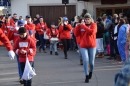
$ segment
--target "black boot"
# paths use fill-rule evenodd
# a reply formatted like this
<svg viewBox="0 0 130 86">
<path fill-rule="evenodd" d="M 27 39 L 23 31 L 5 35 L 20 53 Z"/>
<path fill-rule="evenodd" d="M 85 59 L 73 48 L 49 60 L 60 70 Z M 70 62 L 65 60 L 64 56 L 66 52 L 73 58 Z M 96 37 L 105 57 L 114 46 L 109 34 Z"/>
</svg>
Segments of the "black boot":
<svg viewBox="0 0 130 86">
<path fill-rule="evenodd" d="M 83 65 L 83 61 L 84 60 L 80 59 L 80 65 Z"/>
<path fill-rule="evenodd" d="M 86 75 L 85 83 L 89 83 L 89 77 L 90 76 Z"/>
<path fill-rule="evenodd" d="M 90 72 L 89 75 L 89 79 L 93 78 L 92 77 L 92 72 Z"/>
<path fill-rule="evenodd" d="M 50 51 L 50 55 L 52 55 L 52 51 Z"/>
<path fill-rule="evenodd" d="M 56 53 L 55 51 L 55 55 L 58 55 L 57 51 Z"/>
<path fill-rule="evenodd" d="M 67 56 L 68 55 L 65 55 L 65 59 L 68 59 Z"/>
<path fill-rule="evenodd" d="M 26 85 L 29 86 L 33 86 L 30 84 Z"/>
<path fill-rule="evenodd" d="M 24 86 L 29 86 L 26 84 L 24 84 Z"/>
<path fill-rule="evenodd" d="M 19 79 L 20 84 L 23 84 L 23 80 L 21 79 Z"/>
</svg>

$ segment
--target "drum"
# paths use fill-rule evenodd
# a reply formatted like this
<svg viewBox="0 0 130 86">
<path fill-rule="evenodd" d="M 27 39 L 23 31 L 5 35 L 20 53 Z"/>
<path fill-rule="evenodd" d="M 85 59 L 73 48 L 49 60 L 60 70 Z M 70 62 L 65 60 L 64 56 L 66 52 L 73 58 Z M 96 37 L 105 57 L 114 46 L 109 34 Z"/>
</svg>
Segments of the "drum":
<svg viewBox="0 0 130 86">
<path fill-rule="evenodd" d="M 54 42 L 58 43 L 58 40 L 60 39 L 56 38 L 51 38 L 50 41 L 50 43 L 56 43 Z"/>
</svg>

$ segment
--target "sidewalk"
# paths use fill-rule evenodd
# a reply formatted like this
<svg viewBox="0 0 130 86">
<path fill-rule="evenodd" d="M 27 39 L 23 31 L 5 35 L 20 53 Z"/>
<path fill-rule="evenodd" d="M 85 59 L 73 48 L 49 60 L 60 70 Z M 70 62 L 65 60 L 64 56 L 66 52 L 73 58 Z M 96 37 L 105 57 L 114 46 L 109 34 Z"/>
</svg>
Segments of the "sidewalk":
<svg viewBox="0 0 130 86">
<path fill-rule="evenodd" d="M 33 85 L 31 86 L 114 86 L 114 77 L 116 73 L 120 70 L 121 66 L 116 62 L 112 60 L 113 61 L 106 60 L 106 57 L 98 59 L 96 59 L 95 64 L 94 73 L 92 78 L 88 84 L 83 82 L 85 81 L 85 78 L 84 71 L 82 66 L 79 65 L 79 60 L 78 53 L 73 51 L 69 51 L 67 60 L 64 59 L 64 56 L 62 51 L 59 51 L 59 56 L 55 56 L 53 52 L 53 55 L 49 55 L 49 50 L 47 54 L 43 53 L 37 53 L 36 57 L 35 58 L 35 69 L 37 74 L 38 75 L 33 78 Z M 14 60 L 10 60 L 8 56 L 7 58 L 7 52 L 4 47 L 0 47 L 0 68 L 0 86 L 23 86 L 19 84 L 18 79 L 19 79 L 17 71 L 17 66 L 16 59 Z"/>
</svg>

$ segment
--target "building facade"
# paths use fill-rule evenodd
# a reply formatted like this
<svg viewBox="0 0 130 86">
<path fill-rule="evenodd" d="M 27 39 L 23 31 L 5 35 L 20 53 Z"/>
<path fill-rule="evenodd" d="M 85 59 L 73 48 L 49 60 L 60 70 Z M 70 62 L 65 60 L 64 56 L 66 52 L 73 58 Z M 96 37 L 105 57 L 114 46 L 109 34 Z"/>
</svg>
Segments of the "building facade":
<svg viewBox="0 0 130 86">
<path fill-rule="evenodd" d="M 51 17 L 55 16 L 56 14 L 60 14 L 56 16 L 64 16 L 64 5 L 62 4 L 62 0 L 11 0 L 11 6 L 12 14 L 15 13 L 16 13 L 20 16 L 24 16 L 23 17 L 27 15 L 31 15 L 33 17 L 38 13 L 44 16 L 45 17 Z M 67 9 L 67 13 L 69 17 L 70 18 L 76 15 L 81 15 L 83 10 L 83 9 L 87 9 L 88 11 L 93 17 L 95 19 L 98 17 L 96 16 L 100 16 L 104 13 L 111 15 L 115 14 L 113 13 L 126 12 L 129 7 L 130 9 L 130 0 L 127 1 L 127 4 L 120 4 L 108 5 L 110 4 L 106 5 L 101 5 L 101 0 L 89 0 L 89 2 L 85 2 L 81 1 L 79 2 L 76 0 L 69 0 L 69 4 L 66 6 L 68 6 Z M 50 18 L 52 19 L 54 18 Z"/>
</svg>

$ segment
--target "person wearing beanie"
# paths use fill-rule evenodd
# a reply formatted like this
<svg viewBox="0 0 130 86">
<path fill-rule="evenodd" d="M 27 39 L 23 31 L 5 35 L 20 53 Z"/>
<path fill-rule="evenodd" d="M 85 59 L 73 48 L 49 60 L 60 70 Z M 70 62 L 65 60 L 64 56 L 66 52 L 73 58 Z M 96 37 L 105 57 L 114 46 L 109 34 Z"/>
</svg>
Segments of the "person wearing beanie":
<svg viewBox="0 0 130 86">
<path fill-rule="evenodd" d="M 97 24 L 93 22 L 93 20 L 90 14 L 88 13 L 84 15 L 85 20 L 85 24 L 84 22 L 78 25 L 75 29 L 75 35 L 76 37 L 81 36 L 79 37 L 83 39 L 80 39 L 80 49 L 83 61 L 83 65 L 85 74 L 86 79 L 85 77 L 85 83 L 89 83 L 89 79 L 93 78 L 92 77 L 93 70 L 94 66 L 94 62 L 96 53 L 96 38 L 97 28 Z M 88 63 L 90 66 L 90 68 L 88 68 Z"/>
<path fill-rule="evenodd" d="M 98 17 L 97 20 L 97 29 L 96 40 L 96 44 L 97 42 L 96 48 L 98 52 L 98 55 L 97 53 L 96 58 L 100 58 L 104 57 L 104 53 L 103 42 L 103 34 L 105 33 L 104 26 L 103 22 L 101 17 Z"/>
<path fill-rule="evenodd" d="M 14 48 L 15 53 L 19 56 L 20 67 L 22 72 L 22 74 L 23 74 L 25 66 L 26 60 L 26 54 L 27 56 L 31 66 L 33 66 L 34 61 L 34 57 L 36 54 L 36 46 L 34 44 L 34 40 L 29 37 L 28 38 L 27 31 L 25 30 L 28 30 L 24 27 L 20 27 L 18 31 L 19 37 L 15 43 Z M 23 82 L 24 86 L 31 86 L 32 82 L 32 79 L 28 80 L 27 81 L 23 79 Z"/>
<path fill-rule="evenodd" d="M 26 24 L 23 26 L 27 29 L 28 33 L 31 32 L 33 32 L 29 35 L 32 35 L 35 39 L 35 24 L 32 23 L 32 20 L 30 16 L 28 16 L 27 19 L 27 24 Z"/>
<path fill-rule="evenodd" d="M 114 45 L 114 38 L 113 40 L 114 36 L 113 38 L 114 27 L 115 27 L 113 22 L 112 21 L 112 16 L 108 15 L 106 21 L 105 26 L 104 24 L 105 31 L 106 29 L 106 34 L 108 34 L 108 36 L 106 36 L 106 41 L 107 49 L 107 53 L 109 50 L 110 57 L 106 58 L 109 60 L 111 60 L 115 58 L 114 47 L 113 43 Z"/>
<path fill-rule="evenodd" d="M 39 22 L 36 26 L 36 30 L 38 33 L 40 41 L 39 39 L 40 43 L 39 50 L 40 53 L 41 51 L 41 47 L 42 49 L 44 52 L 45 53 L 47 53 L 45 49 L 45 40 L 43 39 L 44 33 L 48 28 L 46 22 L 44 22 L 44 20 L 42 16 L 40 16 L 40 24 Z"/>
<path fill-rule="evenodd" d="M 17 24 L 18 25 L 13 28 L 15 29 L 12 29 L 9 33 L 8 37 L 10 41 L 13 40 L 13 45 L 15 45 L 16 41 L 19 37 L 19 33 L 18 32 L 19 28 L 24 27 L 24 21 L 22 20 L 18 20 Z M 19 60 L 19 57 L 16 53 L 16 56 L 18 67 L 19 81 L 22 85 L 23 84 L 23 80 L 21 79 L 22 77 L 22 73 Z"/>
<path fill-rule="evenodd" d="M 63 23 L 60 25 L 59 30 L 60 38 L 63 44 L 64 48 L 63 48 L 65 59 L 67 59 L 67 55 L 68 57 L 67 52 L 68 51 L 70 47 L 70 43 L 71 37 L 70 33 L 72 29 L 72 27 L 69 23 L 68 25 L 68 18 L 67 17 L 63 17 Z"/>
<path fill-rule="evenodd" d="M 27 20 L 32 17 L 28 15 L 26 15 L 25 19 L 24 24 L 27 24 Z"/>
<path fill-rule="evenodd" d="M 52 52 L 53 50 L 51 49 L 54 49 L 55 55 L 58 55 L 57 50 L 57 45 L 59 32 L 55 27 L 55 23 L 53 21 L 51 24 L 51 28 L 48 30 L 46 34 L 49 36 L 50 40 L 50 53 L 52 56 Z"/>
</svg>

